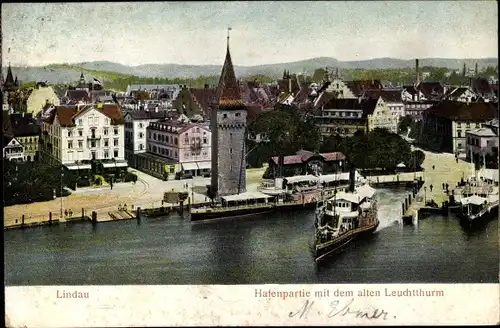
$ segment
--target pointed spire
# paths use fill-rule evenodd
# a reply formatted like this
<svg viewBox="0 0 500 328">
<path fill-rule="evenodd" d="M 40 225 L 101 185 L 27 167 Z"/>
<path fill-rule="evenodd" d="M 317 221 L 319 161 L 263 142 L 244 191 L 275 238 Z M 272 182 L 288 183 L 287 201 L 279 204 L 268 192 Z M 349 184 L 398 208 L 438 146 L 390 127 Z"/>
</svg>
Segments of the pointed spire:
<svg viewBox="0 0 500 328">
<path fill-rule="evenodd" d="M 13 86 L 14 82 L 14 79 L 12 71 L 10 61 L 9 63 L 7 74 L 7 76 L 5 81 L 5 85 L 8 86 Z"/>
<path fill-rule="evenodd" d="M 219 109 L 245 109 L 245 106 L 242 100 L 240 95 L 239 86 L 236 79 L 234 69 L 231 58 L 229 46 L 229 32 L 232 28 L 228 28 L 227 49 L 225 61 L 222 70 L 217 91 L 217 95 L 218 105 Z"/>
<path fill-rule="evenodd" d="M 18 83 L 18 78 L 16 74 L 14 84 L 15 86 L 19 86 L 18 85 L 19 81 Z"/>
</svg>

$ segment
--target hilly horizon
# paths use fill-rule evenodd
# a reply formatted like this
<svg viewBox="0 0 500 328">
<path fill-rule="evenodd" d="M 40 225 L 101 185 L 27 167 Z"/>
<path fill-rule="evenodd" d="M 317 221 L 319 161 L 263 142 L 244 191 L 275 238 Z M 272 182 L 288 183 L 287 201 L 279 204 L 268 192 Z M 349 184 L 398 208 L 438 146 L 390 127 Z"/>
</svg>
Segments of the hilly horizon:
<svg viewBox="0 0 500 328">
<path fill-rule="evenodd" d="M 218 65 L 194 65 L 172 64 L 145 64 L 134 66 L 130 66 L 108 61 L 94 61 L 89 62 L 66 64 L 53 64 L 45 66 L 24 67 L 12 66 L 13 73 L 22 81 L 41 81 L 46 80 L 53 84 L 68 83 L 78 79 L 82 70 L 92 78 L 113 79 L 113 75 L 132 76 L 152 78 L 196 78 L 200 76 L 216 76 L 220 74 L 222 63 Z M 406 60 L 394 58 L 380 58 L 352 61 L 342 61 L 329 57 L 319 57 L 292 62 L 249 66 L 234 65 L 236 75 L 243 77 L 254 75 L 263 75 L 279 79 L 285 69 L 293 73 L 299 73 L 312 74 L 315 69 L 328 67 L 329 70 L 348 70 L 361 69 L 365 70 L 382 69 L 409 69 L 415 67 L 415 60 Z M 480 69 L 489 66 L 498 67 L 498 58 L 476 58 L 462 59 L 440 58 L 421 58 L 418 66 L 445 67 L 451 70 L 462 69 L 464 64 L 472 69 L 477 63 Z M 2 71 L 5 77 L 7 68 L 3 66 Z"/>
</svg>

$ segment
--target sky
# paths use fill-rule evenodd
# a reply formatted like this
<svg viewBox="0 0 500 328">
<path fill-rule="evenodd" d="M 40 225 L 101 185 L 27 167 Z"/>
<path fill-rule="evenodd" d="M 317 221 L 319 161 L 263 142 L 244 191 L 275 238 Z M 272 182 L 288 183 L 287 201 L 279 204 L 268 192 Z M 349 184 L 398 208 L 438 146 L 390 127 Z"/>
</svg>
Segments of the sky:
<svg viewBox="0 0 500 328">
<path fill-rule="evenodd" d="M 229 44 L 234 65 L 250 66 L 297 61 L 317 57 L 331 57 L 342 61 L 361 60 L 386 57 L 405 59 L 424 58 L 481 58 L 498 56 L 498 13 L 496 1 L 338 1 L 291 2 L 286 1 L 238 2 L 184 2 L 56 3 L 2 4 L 2 57 L 4 64 L 38 66 L 54 63 L 73 63 L 105 60 L 132 66 L 148 64 L 222 65 L 226 48 L 227 27 L 231 27 Z"/>
</svg>

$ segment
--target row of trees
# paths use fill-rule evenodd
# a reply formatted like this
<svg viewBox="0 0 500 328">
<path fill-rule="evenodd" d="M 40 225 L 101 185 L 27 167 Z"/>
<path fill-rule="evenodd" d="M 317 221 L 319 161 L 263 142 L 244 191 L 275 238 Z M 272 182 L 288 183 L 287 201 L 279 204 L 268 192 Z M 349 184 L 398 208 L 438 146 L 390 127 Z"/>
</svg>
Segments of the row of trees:
<svg viewBox="0 0 500 328">
<path fill-rule="evenodd" d="M 332 152 L 341 152 L 358 168 L 366 170 L 385 170 L 394 171 L 400 163 L 404 163 L 408 170 L 419 169 L 424 159 L 424 153 L 420 151 L 412 152 L 409 144 L 400 136 L 383 129 L 375 129 L 366 134 L 362 131 L 358 131 L 353 137 L 342 137 L 338 135 L 322 138 L 319 129 L 315 124 L 313 117 L 304 114 L 291 106 L 279 105 L 274 111 L 264 112 L 249 126 L 250 134 L 265 136 L 266 142 L 257 143 L 249 140 L 248 149 L 248 162 L 250 166 L 259 167 L 272 156 L 291 155 L 302 149 L 321 153 Z"/>
<path fill-rule="evenodd" d="M 13 162 L 3 159 L 4 174 L 3 178 L 4 184 L 4 205 L 9 205 L 23 203 L 28 203 L 38 201 L 44 201 L 53 199 L 55 189 L 56 195 L 61 195 L 61 168 L 51 166 L 38 162 L 29 162 L 25 163 Z"/>
</svg>

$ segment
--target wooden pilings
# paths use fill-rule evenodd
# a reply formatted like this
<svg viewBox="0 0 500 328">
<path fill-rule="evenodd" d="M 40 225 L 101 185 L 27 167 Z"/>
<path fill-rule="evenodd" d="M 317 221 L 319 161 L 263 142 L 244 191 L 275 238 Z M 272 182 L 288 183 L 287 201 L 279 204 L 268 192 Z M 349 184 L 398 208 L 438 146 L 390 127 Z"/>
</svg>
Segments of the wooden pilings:
<svg viewBox="0 0 500 328">
<path fill-rule="evenodd" d="M 141 207 L 137 207 L 136 214 L 136 216 L 137 224 L 140 225 L 141 219 Z"/>
<path fill-rule="evenodd" d="M 49 212 L 49 226 L 53 225 L 52 224 L 52 212 Z"/>
<path fill-rule="evenodd" d="M 97 223 L 97 213 L 94 211 L 93 210 L 91 217 L 91 219 L 92 225 L 96 225 Z"/>
</svg>

